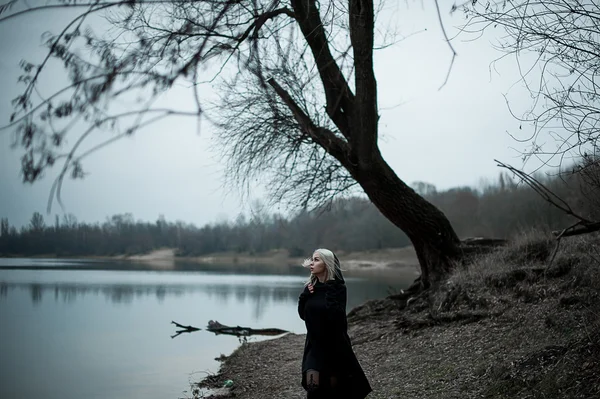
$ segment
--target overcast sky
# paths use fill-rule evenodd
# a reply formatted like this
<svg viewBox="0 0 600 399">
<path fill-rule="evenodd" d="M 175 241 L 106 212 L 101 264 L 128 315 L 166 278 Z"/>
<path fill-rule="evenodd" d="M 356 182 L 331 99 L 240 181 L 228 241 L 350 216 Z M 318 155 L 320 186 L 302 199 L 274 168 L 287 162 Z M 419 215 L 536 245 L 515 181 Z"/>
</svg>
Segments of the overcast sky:
<svg viewBox="0 0 600 399">
<path fill-rule="evenodd" d="M 500 171 L 493 161 L 494 157 L 520 167 L 520 159 L 515 149 L 524 149 L 506 133 L 517 131 L 519 123 L 511 117 L 502 94 L 508 93 L 515 108 L 523 110 L 529 98 L 520 85 L 510 88 L 517 80 L 514 58 L 508 58 L 498 64 L 495 71 L 490 72 L 490 62 L 501 55 L 490 46 L 491 35 L 475 41 L 453 42 L 458 53 L 448 83 L 438 91 L 445 78 L 451 59 L 451 53 L 441 33 L 433 2 L 398 2 L 387 13 L 399 21 L 400 32 L 406 35 L 422 31 L 384 51 L 377 52 L 375 61 L 379 92 L 381 149 L 384 156 L 400 178 L 407 182 L 426 181 L 441 189 L 466 185 L 477 186 L 483 178 L 495 179 Z M 198 135 L 194 119 L 173 118 L 152 126 L 89 157 L 83 166 L 89 174 L 83 181 L 67 181 L 62 192 L 66 211 L 74 214 L 80 221 L 95 222 L 114 214 L 129 212 L 137 219 L 153 221 L 162 213 L 170 221 L 180 220 L 198 225 L 234 217 L 248 208 L 248 201 L 242 201 L 235 189 L 224 187 L 222 181 L 223 162 L 209 149 L 211 129 L 206 123 Z M 38 60 L 45 55 L 40 36 L 44 30 L 57 31 L 68 16 L 63 12 L 14 19 L 0 25 L 0 125 L 7 123 L 12 109 L 9 101 L 20 92 L 16 84 L 20 59 Z M 12 131 L 0 131 L 0 216 L 7 216 L 11 224 L 19 226 L 27 223 L 34 211 L 45 212 L 50 188 L 58 170 L 47 172 L 43 180 L 32 186 L 21 184 L 19 152 L 11 149 Z M 167 96 L 170 104 L 191 105 L 192 97 L 188 90 L 178 88 Z M 446 26 L 451 36 L 462 20 L 459 15 L 451 17 L 444 11 Z M 449 10 L 454 1 L 440 0 L 442 9 Z M 47 221 L 63 211 L 56 205 Z M 256 192 L 251 195 L 259 199 L 263 194 Z M 57 80 L 63 79 L 57 69 Z"/>
</svg>

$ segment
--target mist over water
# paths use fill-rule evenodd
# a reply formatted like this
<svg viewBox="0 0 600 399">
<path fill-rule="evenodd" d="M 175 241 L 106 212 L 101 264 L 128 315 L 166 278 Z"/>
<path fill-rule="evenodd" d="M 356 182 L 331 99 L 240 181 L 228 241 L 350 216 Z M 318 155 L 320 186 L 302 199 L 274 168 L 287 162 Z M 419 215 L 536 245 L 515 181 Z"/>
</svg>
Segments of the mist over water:
<svg viewBox="0 0 600 399">
<path fill-rule="evenodd" d="M 273 327 L 304 334 L 305 329 L 296 312 L 297 298 L 307 276 L 306 269 L 255 265 L 205 265 L 177 263 L 169 270 L 152 270 L 151 266 L 120 262 L 66 260 L 0 259 L 0 391 L 1 398 L 176 398 L 189 396 L 189 381 L 199 381 L 207 372 L 216 373 L 220 364 L 213 359 L 222 354 L 230 354 L 240 343 L 239 338 L 200 331 L 171 338 L 176 330 L 171 321 L 203 328 L 209 320 L 217 320 L 224 324 L 262 328 Z M 414 271 L 398 272 L 396 278 L 372 276 L 358 278 L 347 272 L 348 309 L 406 286 L 414 279 Z M 248 340 L 266 339 L 252 337 Z"/>
</svg>

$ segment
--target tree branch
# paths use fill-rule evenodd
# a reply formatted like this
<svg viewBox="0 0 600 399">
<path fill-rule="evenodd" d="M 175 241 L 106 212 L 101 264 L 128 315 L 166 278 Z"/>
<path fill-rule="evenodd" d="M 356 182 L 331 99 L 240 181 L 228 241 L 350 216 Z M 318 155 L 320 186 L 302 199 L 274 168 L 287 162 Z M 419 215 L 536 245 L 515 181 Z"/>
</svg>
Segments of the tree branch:
<svg viewBox="0 0 600 399">
<path fill-rule="evenodd" d="M 435 0 L 436 9 L 439 22 L 445 39 L 449 47 L 452 52 L 452 58 L 448 70 L 447 74 L 443 83 L 438 90 L 441 90 L 447 83 L 454 63 L 457 53 L 451 43 L 444 26 L 441 14 L 438 0 Z"/>
<path fill-rule="evenodd" d="M 552 234 L 558 238 L 578 235 L 591 233 L 593 232 L 600 231 L 600 222 L 592 222 L 585 224 L 580 222 L 575 225 L 563 230 L 557 231 L 553 231 Z"/>
<path fill-rule="evenodd" d="M 277 94 L 290 110 L 303 131 L 320 145 L 330 154 L 336 158 L 341 164 L 345 166 L 349 164 L 347 155 L 348 153 L 348 145 L 341 139 L 328 129 L 316 126 L 310 118 L 298 105 L 285 89 L 283 89 L 272 77 L 267 81 L 273 88 Z"/>
<path fill-rule="evenodd" d="M 326 99 L 326 112 L 347 140 L 351 138 L 350 118 L 354 111 L 354 96 L 330 50 L 330 45 L 323 26 L 317 5 L 315 0 L 291 0 L 297 22 L 307 43 L 311 50 L 323 85 Z"/>
<path fill-rule="evenodd" d="M 255 20 L 247 29 L 244 33 L 238 40 L 240 42 L 244 40 L 252 33 L 254 39 L 258 38 L 258 33 L 264 24 L 269 20 L 279 15 L 283 14 L 287 15 L 294 20 L 295 16 L 294 13 L 286 7 L 278 9 L 266 12 L 258 16 Z"/>
<path fill-rule="evenodd" d="M 368 169 L 377 153 L 378 119 L 379 121 L 377 102 L 377 86 L 373 66 L 374 26 L 374 8 L 372 0 L 349 0 L 350 24 L 350 37 L 354 52 L 355 80 L 356 91 L 355 108 L 352 117 L 352 161 L 359 164 L 363 168 Z"/>
<path fill-rule="evenodd" d="M 555 207 L 578 220 L 579 221 L 564 229 L 551 232 L 557 238 L 558 242 L 551 260 L 550 265 L 556 253 L 561 238 L 571 236 L 590 233 L 600 230 L 600 222 L 593 222 L 579 215 L 573 211 L 569 204 L 553 192 L 532 176 L 511 166 L 495 160 L 501 168 L 505 168 L 514 173 L 525 183 L 530 187 L 545 200 Z"/>
<path fill-rule="evenodd" d="M 569 215 L 574 217 L 583 223 L 588 224 L 592 222 L 574 212 L 568 203 L 558 196 L 535 178 L 532 176 L 520 170 L 494 159 L 498 166 L 507 169 L 515 174 L 525 183 L 530 187 L 544 199 L 552 205 Z"/>
<path fill-rule="evenodd" d="M 532 104 L 523 110 L 522 117 L 516 117 L 519 121 L 531 124 L 532 132 L 520 140 L 532 144 L 522 152 L 525 160 L 535 157 L 546 166 L 556 160 L 560 166 L 567 156 L 578 157 L 591 150 L 597 151 L 599 141 L 598 128 L 600 121 L 600 86 L 598 78 L 600 15 L 597 2 L 584 2 L 576 0 L 547 0 L 541 1 L 493 0 L 486 2 L 469 1 L 452 7 L 452 12 L 462 7 L 469 18 L 462 32 L 482 34 L 487 29 L 499 27 L 505 31 L 495 47 L 505 54 L 496 61 L 507 55 L 514 55 L 519 69 L 520 80 L 531 94 Z M 526 60 L 527 70 L 523 71 L 521 63 L 526 53 L 535 56 Z M 531 86 L 530 77 L 537 72 L 537 85 Z"/>
</svg>

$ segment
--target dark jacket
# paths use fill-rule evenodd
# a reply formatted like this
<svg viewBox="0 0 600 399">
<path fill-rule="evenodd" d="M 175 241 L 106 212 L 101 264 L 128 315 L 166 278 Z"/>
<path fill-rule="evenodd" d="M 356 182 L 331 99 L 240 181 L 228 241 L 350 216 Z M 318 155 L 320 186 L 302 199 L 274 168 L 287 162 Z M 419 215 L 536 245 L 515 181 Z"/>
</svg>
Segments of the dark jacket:
<svg viewBox="0 0 600 399">
<path fill-rule="evenodd" d="M 328 375 L 336 375 L 340 384 L 340 389 L 347 393 L 344 397 L 355 399 L 362 399 L 372 390 L 366 377 L 353 351 L 350 339 L 347 333 L 346 307 L 347 295 L 345 283 L 341 274 L 336 279 L 322 283 L 318 282 L 314 287 L 314 293 L 310 293 L 306 286 L 300 296 L 298 307 L 299 316 L 305 321 L 307 332 L 302 364 L 302 385 L 306 390 L 306 370 L 313 369 Z"/>
</svg>

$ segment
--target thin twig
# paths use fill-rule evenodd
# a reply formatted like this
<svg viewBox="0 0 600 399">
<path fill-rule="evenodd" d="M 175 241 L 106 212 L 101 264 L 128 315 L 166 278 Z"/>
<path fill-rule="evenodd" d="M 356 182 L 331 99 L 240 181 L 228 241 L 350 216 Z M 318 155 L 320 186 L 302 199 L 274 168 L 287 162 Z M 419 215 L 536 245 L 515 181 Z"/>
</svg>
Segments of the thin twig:
<svg viewBox="0 0 600 399">
<path fill-rule="evenodd" d="M 439 5 L 438 0 L 434 0 L 441 29 L 443 33 L 445 39 L 449 47 L 452 52 L 452 57 L 447 74 L 443 83 L 437 90 L 441 90 L 447 83 L 454 63 L 457 53 L 451 43 L 444 26 Z"/>
</svg>

